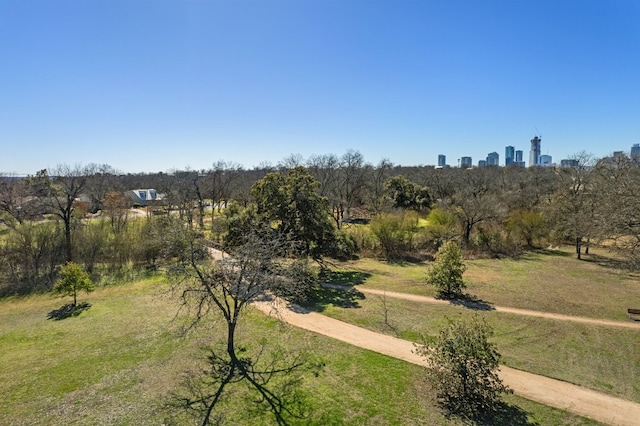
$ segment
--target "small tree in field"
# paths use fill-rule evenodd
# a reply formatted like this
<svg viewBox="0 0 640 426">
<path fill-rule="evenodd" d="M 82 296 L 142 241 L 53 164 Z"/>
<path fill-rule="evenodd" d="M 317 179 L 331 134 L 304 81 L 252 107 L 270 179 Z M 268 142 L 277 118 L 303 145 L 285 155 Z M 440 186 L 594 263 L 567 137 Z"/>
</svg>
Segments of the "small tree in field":
<svg viewBox="0 0 640 426">
<path fill-rule="evenodd" d="M 466 265 L 463 262 L 459 246 L 454 241 L 449 241 L 440 247 L 436 255 L 435 261 L 427 273 L 427 282 L 437 287 L 439 297 L 446 298 L 453 298 L 462 296 L 462 290 L 466 288 L 462 276 L 466 269 Z"/>
<path fill-rule="evenodd" d="M 428 381 L 435 387 L 440 405 L 449 413 L 472 419 L 480 419 L 495 413 L 501 403 L 501 394 L 512 391 L 503 384 L 498 375 L 499 362 L 501 357 L 494 344 L 488 341 L 494 332 L 484 319 L 474 315 L 474 317 L 451 322 L 439 334 L 434 344 L 417 347 L 416 353 L 429 359 L 432 367 L 427 374 Z"/>
<path fill-rule="evenodd" d="M 77 294 L 79 291 L 92 292 L 94 289 L 94 285 L 89 276 L 81 267 L 81 266 L 73 262 L 67 262 L 65 265 L 61 266 L 58 280 L 54 283 L 53 291 L 64 296 L 73 296 L 73 306 L 77 306 Z"/>
</svg>

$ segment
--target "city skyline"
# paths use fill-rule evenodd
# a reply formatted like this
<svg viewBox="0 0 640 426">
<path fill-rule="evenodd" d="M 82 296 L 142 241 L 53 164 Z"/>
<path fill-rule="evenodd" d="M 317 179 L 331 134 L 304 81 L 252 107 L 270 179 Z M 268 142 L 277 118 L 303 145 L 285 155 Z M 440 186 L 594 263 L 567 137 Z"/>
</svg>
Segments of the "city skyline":
<svg viewBox="0 0 640 426">
<path fill-rule="evenodd" d="M 602 158 L 616 148 L 640 142 L 640 78 L 640 47 L 640 3 L 632 0 L 568 2 L 546 0 L 446 1 L 347 1 L 329 0 L 289 1 L 95 1 L 57 0 L 39 1 L 7 0 L 0 2 L 0 49 L 3 53 L 0 105 L 0 172 L 28 174 L 63 163 L 108 164 L 125 173 L 209 168 L 220 159 L 250 168 L 263 164 L 275 164 L 289 156 L 341 155 L 350 150 L 359 151 L 371 165 L 383 159 L 404 166 L 430 164 L 444 149 L 451 164 L 468 155 L 476 161 L 495 151 L 503 158 L 505 145 L 524 151 L 527 162 L 531 134 L 542 134 L 545 142 L 541 153 L 561 160 L 583 150 Z"/>
<path fill-rule="evenodd" d="M 523 150 L 519 150 L 511 144 L 504 147 L 505 153 L 504 161 L 498 160 L 498 164 L 491 162 L 490 157 L 494 157 L 499 154 L 495 151 L 489 153 L 483 158 L 476 160 L 475 165 L 479 167 L 491 165 L 507 166 L 511 164 L 527 167 L 531 167 L 531 163 L 523 162 Z M 533 165 L 542 165 L 546 166 L 566 164 L 573 164 L 574 157 L 582 152 L 578 152 L 573 155 L 560 159 L 555 158 L 552 154 L 538 154 L 536 158 L 539 160 Z M 630 158 L 640 158 L 640 143 L 635 143 L 626 151 L 611 151 L 602 157 L 594 156 L 594 158 L 600 158 L 608 156 L 614 156 L 619 153 L 622 153 Z M 473 167 L 473 157 L 468 156 L 464 156 L 457 159 L 458 167 Z M 538 150 L 541 150 L 541 138 L 536 135 L 531 141 L 532 146 L 530 150 L 530 162 L 534 155 L 534 139 L 538 144 Z M 444 163 L 440 161 L 446 159 L 446 154 L 438 154 L 438 167 L 451 167 L 456 165 Z"/>
</svg>

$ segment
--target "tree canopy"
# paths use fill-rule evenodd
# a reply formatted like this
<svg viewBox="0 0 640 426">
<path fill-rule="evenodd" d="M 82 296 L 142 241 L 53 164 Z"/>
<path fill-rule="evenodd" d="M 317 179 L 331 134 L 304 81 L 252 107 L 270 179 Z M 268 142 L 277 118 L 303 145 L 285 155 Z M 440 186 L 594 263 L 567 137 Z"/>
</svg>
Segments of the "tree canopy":
<svg viewBox="0 0 640 426">
<path fill-rule="evenodd" d="M 431 197 L 428 188 L 420 186 L 400 174 L 389 179 L 385 183 L 385 187 L 388 192 L 388 196 L 392 201 L 395 208 L 411 209 L 418 211 L 429 208 L 431 201 Z"/>
<path fill-rule="evenodd" d="M 53 291 L 60 294 L 73 297 L 73 306 L 77 306 L 77 293 L 81 291 L 90 292 L 94 291 L 94 285 L 87 272 L 84 271 L 81 266 L 73 262 L 67 262 L 66 264 L 60 267 L 59 277 L 55 284 L 54 283 Z"/>
<path fill-rule="evenodd" d="M 319 184 L 304 167 L 296 167 L 284 173 L 280 172 L 271 172 L 253 186 L 252 191 L 257 207 L 257 213 L 265 222 L 274 224 L 278 232 L 289 240 L 301 244 L 300 252 L 307 255 L 318 256 L 328 252 L 334 244 L 335 240 L 334 229 L 328 215 L 327 199 L 318 194 Z"/>
</svg>

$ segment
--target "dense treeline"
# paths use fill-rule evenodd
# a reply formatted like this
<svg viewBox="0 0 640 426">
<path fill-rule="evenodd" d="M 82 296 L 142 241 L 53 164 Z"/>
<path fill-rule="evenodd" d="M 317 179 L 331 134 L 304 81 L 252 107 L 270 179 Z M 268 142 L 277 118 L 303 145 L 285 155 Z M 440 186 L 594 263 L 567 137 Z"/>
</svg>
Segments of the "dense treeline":
<svg viewBox="0 0 640 426">
<path fill-rule="evenodd" d="M 167 254 L 167 240 L 175 228 L 185 227 L 201 234 L 211 242 L 231 246 L 248 230 L 265 224 L 296 244 L 292 256 L 345 258 L 359 253 L 390 258 L 435 252 L 444 241 L 457 240 L 466 251 L 486 255 L 512 255 L 528 249 L 563 243 L 575 244 L 578 259 L 593 244 L 603 244 L 620 252 L 629 267 L 638 267 L 640 241 L 640 163 L 624 155 L 595 159 L 585 154 L 575 155 L 576 166 L 568 168 L 517 167 L 447 168 L 395 166 L 385 159 L 374 165 L 366 162 L 360 152 L 348 151 L 341 156 L 329 155 L 314 156 L 306 160 L 294 154 L 277 165 L 247 170 L 236 164 L 220 161 L 207 170 L 179 170 L 169 173 L 122 175 L 107 165 L 62 165 L 21 179 L 7 174 L 0 176 L 0 285 L 2 294 L 49 290 L 55 278 L 57 266 L 69 261 L 80 263 L 95 277 L 114 276 L 157 267 L 159 259 Z M 125 191 L 151 187 L 164 197 L 141 211 Z"/>
</svg>

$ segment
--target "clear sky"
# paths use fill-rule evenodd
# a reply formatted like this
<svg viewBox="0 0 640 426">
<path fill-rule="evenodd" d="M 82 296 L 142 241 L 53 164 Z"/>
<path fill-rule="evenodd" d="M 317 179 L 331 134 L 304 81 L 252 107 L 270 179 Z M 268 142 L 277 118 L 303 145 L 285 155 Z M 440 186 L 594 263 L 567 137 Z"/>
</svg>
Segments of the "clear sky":
<svg viewBox="0 0 640 426">
<path fill-rule="evenodd" d="M 342 154 L 349 149 L 360 151 L 371 164 L 384 158 L 401 165 L 436 164 L 438 154 L 446 154 L 448 163 L 455 165 L 461 156 L 472 156 L 474 164 L 496 150 L 503 165 L 505 145 L 522 149 L 528 164 L 531 137 L 542 134 L 542 152 L 557 161 L 584 150 L 600 157 L 640 142 L 640 1 L 542 0 L 335 1 L 327 0 L 196 1 L 0 0 L 0 171 L 28 174 L 63 163 L 106 163 L 126 173 L 208 168 L 219 159 L 250 167 L 266 162 L 274 164 L 292 154 Z"/>
</svg>

